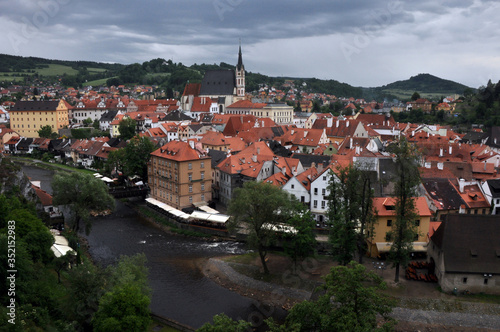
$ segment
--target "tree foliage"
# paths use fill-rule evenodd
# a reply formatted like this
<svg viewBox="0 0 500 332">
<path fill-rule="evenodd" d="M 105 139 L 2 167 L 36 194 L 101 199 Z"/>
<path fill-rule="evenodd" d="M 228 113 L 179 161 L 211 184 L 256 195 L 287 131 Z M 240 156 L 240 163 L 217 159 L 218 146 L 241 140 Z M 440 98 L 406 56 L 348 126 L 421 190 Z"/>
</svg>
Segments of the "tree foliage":
<svg viewBox="0 0 500 332">
<path fill-rule="evenodd" d="M 130 140 L 124 149 L 123 156 L 123 161 L 122 159 L 124 173 L 130 176 L 137 175 L 141 177 L 147 183 L 147 163 L 149 162 L 151 154 L 155 149 L 155 145 L 146 137 L 140 137 L 136 136 L 131 139 Z"/>
<path fill-rule="evenodd" d="M 390 329 L 394 322 L 390 315 L 395 302 L 380 293 L 386 286 L 382 279 L 374 273 L 366 270 L 364 266 L 353 261 L 347 265 L 333 267 L 330 272 L 325 278 L 325 283 L 322 287 L 326 292 L 316 301 L 305 301 L 294 306 L 286 319 L 286 324 L 292 326 L 296 324 L 300 325 L 300 331 L 373 331 Z M 378 328 L 377 319 L 380 315 L 385 323 Z"/>
<path fill-rule="evenodd" d="M 290 197 L 287 192 L 283 191 L 279 188 L 263 182 L 252 181 L 244 183 L 243 187 L 235 189 L 235 195 L 228 208 L 228 212 L 233 218 L 233 222 L 247 229 L 248 231 L 248 245 L 258 251 L 264 271 L 267 275 L 269 272 L 266 262 L 266 257 L 269 246 L 273 243 L 276 233 L 272 226 L 277 226 L 287 220 L 292 208 L 292 202 Z"/>
<path fill-rule="evenodd" d="M 297 203 L 295 207 L 294 206 L 295 211 L 289 219 L 287 223 L 295 229 L 298 233 L 285 233 L 283 246 L 285 252 L 292 260 L 296 269 L 298 261 L 314 255 L 316 246 L 316 240 L 314 231 L 315 223 L 312 214 L 304 205 Z"/>
<path fill-rule="evenodd" d="M 246 332 L 251 328 L 252 324 L 243 320 L 236 321 L 232 319 L 223 313 L 213 316 L 213 323 L 205 323 L 202 327 L 197 330 L 197 332 Z"/>
<path fill-rule="evenodd" d="M 329 239 L 332 249 L 332 253 L 334 260 L 343 265 L 348 264 L 354 257 L 356 251 L 358 251 L 360 261 L 366 252 L 365 231 L 366 226 L 369 222 L 372 214 L 373 196 L 369 178 L 366 173 L 356 166 L 352 165 L 344 167 L 339 167 L 335 176 L 332 176 L 328 188 L 329 192 L 328 199 L 328 219 L 331 226 Z"/>
<path fill-rule="evenodd" d="M 146 331 L 151 321 L 149 306 L 150 302 L 150 294 L 151 290 L 147 284 L 147 277 L 146 258 L 144 254 L 139 254 L 131 257 L 121 256 L 117 265 L 110 268 L 110 277 L 112 288 L 101 297 L 99 301 L 99 307 L 93 319 L 93 326 L 95 331 Z"/>
<path fill-rule="evenodd" d="M 401 137 L 398 141 L 389 147 L 389 151 L 395 154 L 396 162 L 396 175 L 394 191 L 395 203 L 395 212 L 396 218 L 389 236 L 394 240 L 387 258 L 394 263 L 395 271 L 395 282 L 399 282 L 399 272 L 400 266 L 405 266 L 408 262 L 413 249 L 412 244 L 418 232 L 417 227 L 415 223 L 418 217 L 418 212 L 415 205 L 416 189 L 420 182 L 420 177 L 418 168 L 419 154 L 417 148 L 409 143 L 405 137 Z"/>
<path fill-rule="evenodd" d="M 52 127 L 49 125 L 45 125 L 37 131 L 39 137 L 46 138 L 52 138 L 52 132 L 53 134 Z"/>
<path fill-rule="evenodd" d="M 114 208 L 114 198 L 108 193 L 107 186 L 100 180 L 91 175 L 78 172 L 74 172 L 69 174 L 64 173 L 56 174 L 53 179 L 52 185 L 53 191 L 53 201 L 54 205 L 66 205 L 70 207 L 72 212 L 72 217 L 70 221 L 73 230 L 79 232 L 81 220 L 85 225 L 86 233 L 90 232 L 91 226 L 90 211 L 102 211 Z"/>
<path fill-rule="evenodd" d="M 119 123 L 118 131 L 121 139 L 128 140 L 135 136 L 136 134 L 136 121 L 133 119 L 129 117 L 124 117 Z"/>
</svg>

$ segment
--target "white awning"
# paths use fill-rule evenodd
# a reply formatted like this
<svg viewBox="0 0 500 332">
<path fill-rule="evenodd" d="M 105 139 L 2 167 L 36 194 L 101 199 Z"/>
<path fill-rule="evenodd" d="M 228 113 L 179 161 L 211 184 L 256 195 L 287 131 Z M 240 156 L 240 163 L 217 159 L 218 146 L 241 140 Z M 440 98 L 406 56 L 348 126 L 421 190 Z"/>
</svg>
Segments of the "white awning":
<svg viewBox="0 0 500 332">
<path fill-rule="evenodd" d="M 265 229 L 269 229 L 273 231 L 278 232 L 288 233 L 295 234 L 299 232 L 293 227 L 288 225 L 282 224 L 272 225 L 268 223 L 267 223 L 262 226 Z"/>
<path fill-rule="evenodd" d="M 376 244 L 378 252 L 380 253 L 384 253 L 389 252 L 392 245 L 392 242 L 377 242 Z M 427 250 L 427 243 L 425 242 L 413 242 L 412 245 L 413 249 L 412 252 L 426 252 Z"/>
<path fill-rule="evenodd" d="M 104 177 L 100 178 L 101 180 L 108 183 L 112 183 L 113 181 L 113 180 L 107 177 Z"/>
</svg>

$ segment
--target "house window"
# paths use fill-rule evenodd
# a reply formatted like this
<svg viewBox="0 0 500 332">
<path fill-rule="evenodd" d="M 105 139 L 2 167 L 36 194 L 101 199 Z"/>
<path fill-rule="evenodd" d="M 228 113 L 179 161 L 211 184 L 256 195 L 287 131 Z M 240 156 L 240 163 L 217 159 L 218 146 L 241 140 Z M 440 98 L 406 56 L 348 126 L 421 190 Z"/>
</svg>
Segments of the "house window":
<svg viewBox="0 0 500 332">
<path fill-rule="evenodd" d="M 387 232 L 385 238 L 386 242 L 388 242 L 392 241 L 392 234 L 389 232 Z"/>
<path fill-rule="evenodd" d="M 324 187 L 322 190 L 322 194 L 324 197 L 326 193 L 326 189 Z"/>
<path fill-rule="evenodd" d="M 314 195 L 317 195 L 318 193 L 318 188 L 314 188 Z"/>
<path fill-rule="evenodd" d="M 192 163 L 188 163 L 188 169 L 191 170 L 192 168 Z"/>
<path fill-rule="evenodd" d="M 415 224 L 417 227 L 420 226 L 420 220 L 416 220 L 415 223 Z"/>
<path fill-rule="evenodd" d="M 201 178 L 203 181 L 204 177 L 205 172 L 203 172 L 203 171 L 199 174 L 201 174 Z"/>
<path fill-rule="evenodd" d="M 414 241 L 418 241 L 418 239 L 419 235 L 417 234 L 415 234 Z"/>
<path fill-rule="evenodd" d="M 327 179 L 327 177 L 325 176 L 323 176 L 323 181 L 326 181 Z"/>
<path fill-rule="evenodd" d="M 203 183 L 201 183 L 201 191 L 204 191 L 205 189 L 205 184 Z"/>
<path fill-rule="evenodd" d="M 203 194 L 201 194 L 201 201 L 205 201 L 205 195 Z"/>
<path fill-rule="evenodd" d="M 463 277 L 465 278 L 462 278 L 462 282 L 463 284 L 467 284 L 467 277 Z"/>
<path fill-rule="evenodd" d="M 325 205 L 326 201 L 322 200 L 321 203 L 321 208 L 324 209 L 325 207 Z"/>
<path fill-rule="evenodd" d="M 294 184 L 292 184 L 291 187 L 291 189 L 294 189 Z"/>
<path fill-rule="evenodd" d="M 200 164 L 200 168 L 204 168 L 204 163 L 203 160 Z"/>
<path fill-rule="evenodd" d="M 189 186 L 189 193 L 192 193 L 193 191 L 193 186 L 191 183 Z"/>
<path fill-rule="evenodd" d="M 387 220 L 387 227 L 392 227 L 392 220 Z"/>
<path fill-rule="evenodd" d="M 488 284 L 488 280 L 486 277 L 484 280 L 484 285 L 487 285 Z"/>
<path fill-rule="evenodd" d="M 191 181 L 192 181 L 192 173 L 188 173 L 188 180 Z"/>
<path fill-rule="evenodd" d="M 317 200 L 314 200 L 313 205 L 314 208 L 317 208 Z"/>
<path fill-rule="evenodd" d="M 193 202 L 193 197 L 191 196 L 189 196 L 189 203 L 192 204 Z"/>
</svg>

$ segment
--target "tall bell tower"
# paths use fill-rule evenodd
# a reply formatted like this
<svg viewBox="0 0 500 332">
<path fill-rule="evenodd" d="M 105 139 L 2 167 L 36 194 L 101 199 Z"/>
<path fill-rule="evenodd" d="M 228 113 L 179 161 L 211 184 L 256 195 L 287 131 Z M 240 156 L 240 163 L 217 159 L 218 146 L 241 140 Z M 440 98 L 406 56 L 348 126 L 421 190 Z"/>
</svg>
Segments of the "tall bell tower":
<svg viewBox="0 0 500 332">
<path fill-rule="evenodd" d="M 241 39 L 240 41 L 238 58 L 238 62 L 237 64 L 235 73 L 236 75 L 236 94 L 237 98 L 235 99 L 239 100 L 244 99 L 245 95 L 245 70 L 242 59 L 241 43 Z"/>
</svg>

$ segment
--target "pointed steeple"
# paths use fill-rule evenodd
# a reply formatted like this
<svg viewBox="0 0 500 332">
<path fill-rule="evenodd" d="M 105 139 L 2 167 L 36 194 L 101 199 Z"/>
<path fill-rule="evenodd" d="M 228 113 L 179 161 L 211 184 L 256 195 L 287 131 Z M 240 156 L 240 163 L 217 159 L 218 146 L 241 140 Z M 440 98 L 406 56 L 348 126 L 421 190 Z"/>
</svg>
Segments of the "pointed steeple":
<svg viewBox="0 0 500 332">
<path fill-rule="evenodd" d="M 237 65 L 237 69 L 238 71 L 242 70 L 243 66 L 242 57 L 241 44 L 241 40 L 240 38 L 239 48 L 238 61 Z"/>
</svg>

